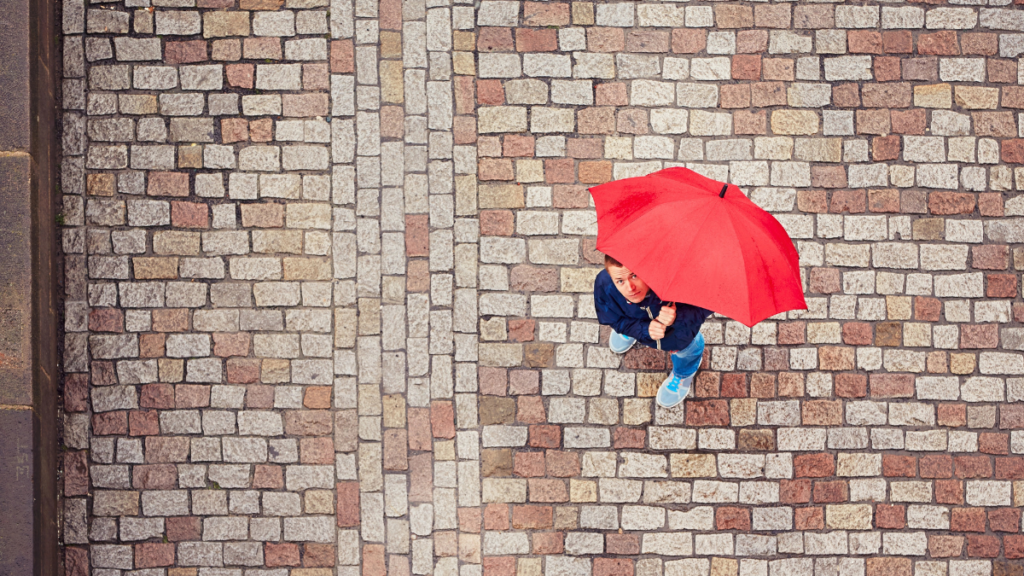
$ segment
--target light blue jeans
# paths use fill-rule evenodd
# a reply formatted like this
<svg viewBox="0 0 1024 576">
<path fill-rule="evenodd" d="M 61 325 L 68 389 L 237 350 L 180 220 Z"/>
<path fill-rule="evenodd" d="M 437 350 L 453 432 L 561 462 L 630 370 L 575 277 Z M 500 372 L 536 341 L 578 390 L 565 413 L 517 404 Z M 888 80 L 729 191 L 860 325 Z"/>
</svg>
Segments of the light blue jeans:
<svg viewBox="0 0 1024 576">
<path fill-rule="evenodd" d="M 705 346 L 704 336 L 699 332 L 686 348 L 672 353 L 671 357 L 673 365 L 673 374 L 685 378 L 695 373 L 699 368 L 702 358 Z"/>
</svg>

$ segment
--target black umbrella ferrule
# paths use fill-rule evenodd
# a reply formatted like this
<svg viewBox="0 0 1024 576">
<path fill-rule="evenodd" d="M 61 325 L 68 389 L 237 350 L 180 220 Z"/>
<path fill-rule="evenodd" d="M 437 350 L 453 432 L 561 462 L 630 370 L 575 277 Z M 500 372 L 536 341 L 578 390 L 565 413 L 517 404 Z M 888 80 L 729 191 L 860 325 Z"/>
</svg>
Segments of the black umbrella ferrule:
<svg viewBox="0 0 1024 576">
<path fill-rule="evenodd" d="M 719 195 L 720 198 L 724 198 L 725 195 L 727 190 L 728 186 L 729 185 L 725 184 L 722 189 Z"/>
</svg>

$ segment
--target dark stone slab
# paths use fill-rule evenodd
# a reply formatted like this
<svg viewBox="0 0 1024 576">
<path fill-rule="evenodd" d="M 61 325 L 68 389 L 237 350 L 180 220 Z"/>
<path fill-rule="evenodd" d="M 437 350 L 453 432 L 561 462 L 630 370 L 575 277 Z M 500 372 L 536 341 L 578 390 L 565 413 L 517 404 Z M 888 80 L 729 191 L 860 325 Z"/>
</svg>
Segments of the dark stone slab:
<svg viewBox="0 0 1024 576">
<path fill-rule="evenodd" d="M 29 410 L 0 410 L 0 467 L 0 508 L 3 512 L 0 521 L 0 574 L 20 575 L 30 575 L 34 573 L 34 537 L 36 496 L 34 492 L 36 474 L 35 467 L 36 455 L 33 446 L 33 413 Z"/>
<path fill-rule="evenodd" d="M 0 60 L 0 102 L 3 102 L 3 110 L 0 114 L 0 150 L 25 149 L 29 147 L 31 136 L 31 107 L 30 36 L 33 23 L 30 17 L 30 0 L 6 0 L 3 4 L 3 15 L 0 19 L 0 52 L 3 56 Z M 52 41 L 52 30 L 41 33 L 44 41 Z"/>
<path fill-rule="evenodd" d="M 15 154 L 8 156 L 0 156 L 0 260 L 3 264 L 3 273 L 0 277 L 0 404 L 29 406 L 32 402 L 32 369 L 33 365 L 32 330 L 32 220 L 30 178 L 31 162 L 28 154 Z"/>
<path fill-rule="evenodd" d="M 59 150 L 55 95 L 58 36 L 53 17 L 56 3 L 45 0 L 7 0 L 0 18 L 0 151 L 0 406 L 0 474 L 0 575 L 58 575 L 56 495 L 58 424 L 56 406 L 57 354 L 62 335 L 58 333 L 59 315 L 55 298 L 56 286 L 55 168 Z"/>
</svg>

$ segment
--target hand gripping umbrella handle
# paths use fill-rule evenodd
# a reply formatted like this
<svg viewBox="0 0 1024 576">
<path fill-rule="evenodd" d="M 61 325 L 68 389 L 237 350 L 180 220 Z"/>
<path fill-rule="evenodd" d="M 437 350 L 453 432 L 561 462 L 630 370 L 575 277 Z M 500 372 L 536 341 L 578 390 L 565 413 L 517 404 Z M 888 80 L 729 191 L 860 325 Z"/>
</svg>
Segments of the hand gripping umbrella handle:
<svg viewBox="0 0 1024 576">
<path fill-rule="evenodd" d="M 656 347 L 658 351 L 662 350 L 661 345 L 661 340 L 659 339 L 657 340 L 656 341 Z M 661 306 L 663 306 L 667 304 L 672 304 L 672 302 L 670 301 L 659 301 L 661 302 Z M 666 327 L 667 331 L 668 327 Z"/>
</svg>

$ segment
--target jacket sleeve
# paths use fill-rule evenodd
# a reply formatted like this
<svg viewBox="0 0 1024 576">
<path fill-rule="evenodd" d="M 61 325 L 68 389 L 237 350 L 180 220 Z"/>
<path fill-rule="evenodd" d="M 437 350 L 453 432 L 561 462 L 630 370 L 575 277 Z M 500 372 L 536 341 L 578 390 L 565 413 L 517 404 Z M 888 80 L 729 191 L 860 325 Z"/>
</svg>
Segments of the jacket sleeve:
<svg viewBox="0 0 1024 576">
<path fill-rule="evenodd" d="M 681 303 L 677 305 L 677 317 L 671 328 L 672 330 L 676 331 L 679 338 L 686 341 L 692 340 L 696 335 L 703 323 L 713 312 L 703 308 L 687 304 Z"/>
<path fill-rule="evenodd" d="M 600 324 L 611 326 L 617 333 L 642 340 L 650 340 L 649 329 L 650 320 L 630 318 L 615 311 L 615 307 L 599 289 L 595 288 L 595 307 Z"/>
</svg>

